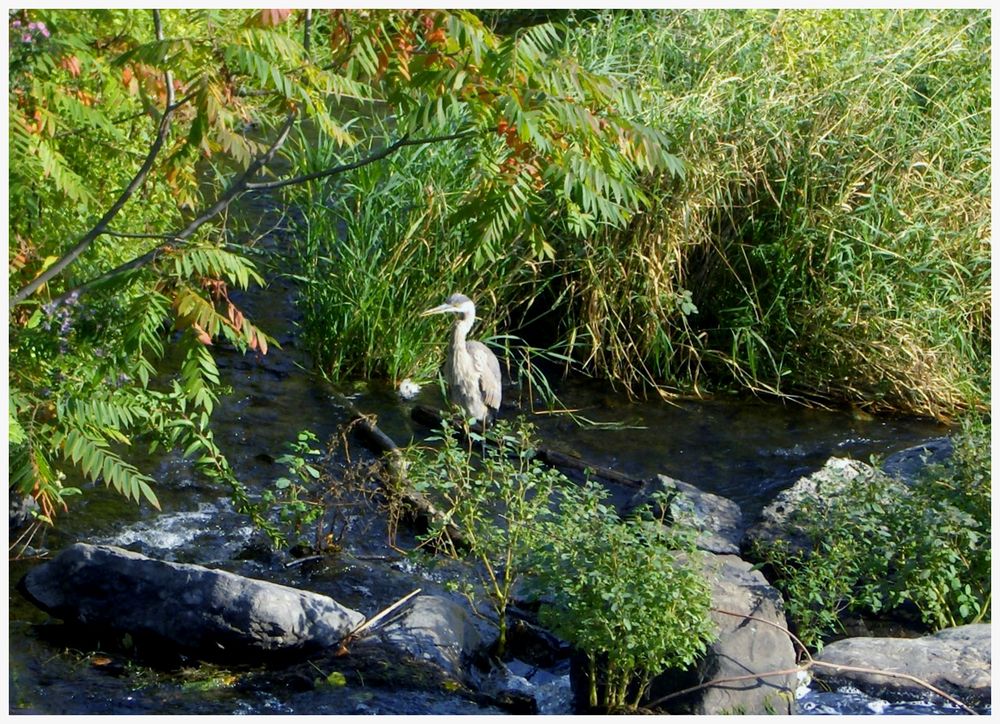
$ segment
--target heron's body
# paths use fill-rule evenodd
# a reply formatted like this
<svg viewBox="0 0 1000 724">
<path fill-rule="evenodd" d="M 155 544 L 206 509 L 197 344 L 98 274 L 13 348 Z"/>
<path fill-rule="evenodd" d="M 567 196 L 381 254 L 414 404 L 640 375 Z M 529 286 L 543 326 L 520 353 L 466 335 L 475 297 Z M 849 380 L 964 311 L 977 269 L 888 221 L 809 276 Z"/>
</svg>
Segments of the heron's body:
<svg viewBox="0 0 1000 724">
<path fill-rule="evenodd" d="M 501 375 L 499 362 L 494 354 L 481 342 L 467 339 L 468 334 L 475 322 L 475 306 L 469 298 L 455 293 L 444 304 L 427 311 L 423 314 L 452 313 L 459 315 L 452 328 L 451 337 L 444 366 L 444 375 L 449 388 L 449 398 L 460 408 L 467 419 L 474 418 L 485 423 L 499 411 L 501 399 Z"/>
</svg>

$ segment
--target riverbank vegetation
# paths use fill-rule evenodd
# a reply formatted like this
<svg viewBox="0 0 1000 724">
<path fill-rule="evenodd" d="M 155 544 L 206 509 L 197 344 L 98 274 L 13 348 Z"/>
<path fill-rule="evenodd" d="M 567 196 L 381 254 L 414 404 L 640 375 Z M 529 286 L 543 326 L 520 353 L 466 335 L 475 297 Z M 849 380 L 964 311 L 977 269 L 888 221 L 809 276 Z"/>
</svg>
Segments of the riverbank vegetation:
<svg viewBox="0 0 1000 724">
<path fill-rule="evenodd" d="M 416 490 L 439 503 L 439 513 L 423 541 L 453 555 L 470 559 L 479 573 L 480 585 L 465 588 L 475 611 L 477 594 L 487 599 L 500 627 L 495 654 L 503 658 L 507 641 L 507 609 L 517 591 L 539 606 L 539 620 L 561 639 L 570 643 L 585 660 L 586 700 L 591 710 L 633 711 L 646 699 L 652 679 L 665 670 L 691 668 L 716 634 L 708 612 L 711 604 L 709 585 L 698 568 L 693 531 L 664 517 L 669 506 L 657 499 L 658 518 L 647 505 L 623 521 L 600 484 L 590 482 L 580 487 L 536 458 L 532 427 L 521 419 L 513 425 L 503 421 L 483 435 L 470 435 L 466 448 L 453 428 L 445 425 L 438 449 L 412 448 L 407 451 L 407 474 Z"/>
<path fill-rule="evenodd" d="M 800 640 L 811 647 L 821 648 L 825 638 L 841 633 L 844 616 L 908 614 L 932 631 L 991 619 L 991 478 L 989 458 L 981 451 L 989 449 L 989 428 L 970 418 L 954 439 L 955 450 L 949 462 L 926 467 L 912 484 L 879 473 L 872 479 L 856 479 L 833 501 L 810 500 L 798 510 L 794 523 L 802 526 L 812 548 L 793 551 L 783 540 L 755 552 L 774 569 Z"/>
<path fill-rule="evenodd" d="M 643 194 L 648 203 L 623 226 L 552 214 L 507 237 L 504 255 L 485 255 L 465 209 L 482 162 L 457 146 L 425 147 L 344 183 L 309 214 L 307 263 L 326 267 L 304 294 L 307 324 L 322 362 L 335 377 L 364 371 L 399 378 L 430 369 L 436 349 L 423 343 L 432 333 L 407 313 L 459 288 L 480 302 L 487 331 L 544 332 L 542 342 L 573 358 L 579 368 L 633 390 L 746 391 L 807 401 L 950 418 L 964 410 L 985 407 L 989 394 L 989 15 L 962 11 L 652 11 L 572 15 L 558 51 L 631 90 L 622 112 L 660 132 L 683 163 L 683 174 L 646 174 Z M 538 193 L 557 209 L 558 189 L 549 185 Z M 348 304 L 371 293 L 371 305 Z M 529 228 L 545 242 L 528 243 Z"/>
</svg>

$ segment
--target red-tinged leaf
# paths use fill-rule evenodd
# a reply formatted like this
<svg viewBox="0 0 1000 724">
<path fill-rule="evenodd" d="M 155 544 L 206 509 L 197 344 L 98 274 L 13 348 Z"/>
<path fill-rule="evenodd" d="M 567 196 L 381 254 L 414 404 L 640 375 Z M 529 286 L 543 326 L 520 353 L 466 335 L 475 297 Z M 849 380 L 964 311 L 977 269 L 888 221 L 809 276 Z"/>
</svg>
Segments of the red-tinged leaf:
<svg viewBox="0 0 1000 724">
<path fill-rule="evenodd" d="M 212 345 L 212 338 L 198 323 L 192 323 L 191 326 L 197 334 L 198 341 L 207 346 Z"/>
<path fill-rule="evenodd" d="M 261 9 L 254 19 L 256 23 L 263 27 L 274 27 L 279 25 L 286 21 L 292 12 L 291 9 Z"/>
<path fill-rule="evenodd" d="M 81 70 L 81 65 L 79 59 L 74 55 L 70 55 L 64 56 L 60 59 L 59 65 L 73 77 L 79 77 Z"/>
</svg>

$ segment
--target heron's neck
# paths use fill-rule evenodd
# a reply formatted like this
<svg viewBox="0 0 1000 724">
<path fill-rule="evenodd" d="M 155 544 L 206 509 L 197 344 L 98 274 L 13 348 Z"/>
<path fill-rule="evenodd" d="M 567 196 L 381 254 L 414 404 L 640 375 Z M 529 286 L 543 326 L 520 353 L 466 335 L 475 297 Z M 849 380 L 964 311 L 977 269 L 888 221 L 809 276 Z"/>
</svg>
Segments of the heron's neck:
<svg viewBox="0 0 1000 724">
<path fill-rule="evenodd" d="M 457 318 L 453 326 L 452 331 L 453 340 L 457 343 L 463 343 L 475 322 L 475 316 L 472 314 L 464 314 Z"/>
</svg>

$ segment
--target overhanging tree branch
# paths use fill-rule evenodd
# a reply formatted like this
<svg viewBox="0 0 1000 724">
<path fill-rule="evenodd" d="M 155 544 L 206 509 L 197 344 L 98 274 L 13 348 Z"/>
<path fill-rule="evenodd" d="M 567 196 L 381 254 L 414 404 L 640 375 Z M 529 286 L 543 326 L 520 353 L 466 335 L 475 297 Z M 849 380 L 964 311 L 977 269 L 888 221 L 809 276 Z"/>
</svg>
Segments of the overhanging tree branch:
<svg viewBox="0 0 1000 724">
<path fill-rule="evenodd" d="M 219 198 L 181 231 L 174 235 L 169 235 L 169 241 L 67 292 L 53 301 L 59 305 L 72 295 L 78 295 L 109 280 L 139 268 L 153 260 L 159 255 L 191 237 L 201 226 L 230 205 L 235 198 L 247 190 L 248 179 L 252 178 L 258 171 L 271 161 L 278 150 L 285 142 L 296 118 L 296 113 L 290 113 L 277 138 L 265 153 L 254 160 L 247 168 Z"/>
<path fill-rule="evenodd" d="M 387 157 L 401 148 L 408 146 L 419 145 L 459 139 L 472 135 L 473 131 L 465 131 L 452 134 L 414 139 L 405 136 L 380 150 L 352 163 L 335 166 L 327 169 L 286 179 L 267 182 L 253 183 L 247 184 L 247 190 L 272 190 L 288 186 L 307 182 L 356 169 Z"/>
<path fill-rule="evenodd" d="M 177 103 L 173 103 L 172 76 L 171 72 L 166 70 L 166 83 L 167 93 L 164 112 L 160 119 L 156 137 L 140 169 L 118 198 L 95 225 L 78 241 L 76 245 L 52 265 L 10 298 L 10 307 L 19 304 L 47 282 L 60 274 L 81 255 L 86 251 L 94 240 L 103 233 L 109 224 L 143 183 L 147 177 L 168 136 L 173 113 L 192 96 L 186 97 Z M 162 39 L 162 31 L 158 11 L 154 11 L 154 23 L 158 39 Z"/>
<path fill-rule="evenodd" d="M 151 235 L 132 235 L 128 236 L 169 239 L 165 243 L 61 295 L 53 301 L 59 305 L 72 295 L 78 295 L 117 277 L 140 268 L 156 259 L 159 255 L 190 238 L 199 227 L 226 208 L 240 195 L 248 191 L 272 190 L 290 185 L 303 183 L 356 169 L 382 159 L 404 147 L 458 139 L 472 135 L 473 131 L 468 131 L 439 136 L 412 139 L 405 137 L 355 162 L 340 165 L 316 172 L 278 181 L 254 183 L 249 181 L 260 169 L 268 163 L 286 140 L 295 118 L 294 114 L 289 117 L 278 138 L 265 154 L 254 161 L 233 183 L 227 191 L 213 205 L 203 212 L 182 231 L 175 234 Z M 102 233 L 112 233 L 121 237 L 125 234 L 104 229 Z"/>
</svg>

